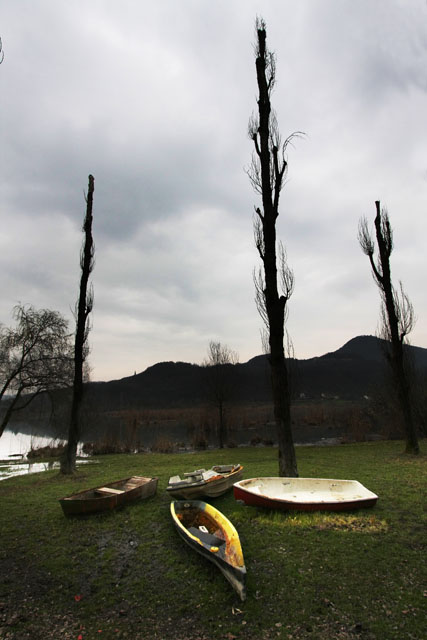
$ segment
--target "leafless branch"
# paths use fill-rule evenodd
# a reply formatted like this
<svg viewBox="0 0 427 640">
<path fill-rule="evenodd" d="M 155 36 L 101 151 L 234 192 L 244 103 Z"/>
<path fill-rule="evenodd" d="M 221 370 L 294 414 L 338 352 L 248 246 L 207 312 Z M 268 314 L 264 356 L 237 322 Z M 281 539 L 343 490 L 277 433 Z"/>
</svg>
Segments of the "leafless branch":
<svg viewBox="0 0 427 640">
<path fill-rule="evenodd" d="M 359 222 L 358 235 L 358 240 L 364 254 L 368 256 L 368 257 L 374 254 L 374 242 L 368 227 L 368 222 L 366 217 L 362 217 Z"/>
<path fill-rule="evenodd" d="M 221 342 L 212 340 L 209 344 L 208 353 L 208 357 L 203 361 L 202 366 L 208 367 L 229 364 L 233 365 L 238 364 L 239 360 L 239 356 L 237 352 L 233 350 L 227 345 L 222 344 Z"/>
<path fill-rule="evenodd" d="M 252 186 L 255 192 L 262 196 L 262 184 L 260 164 L 258 158 L 258 152 L 254 151 L 252 154 L 251 162 L 249 166 L 245 170 L 248 176 Z"/>
<path fill-rule="evenodd" d="M 262 223 L 262 215 L 260 210 L 256 209 L 256 215 L 253 219 L 253 225 L 254 237 L 255 245 L 257 249 L 262 260 L 264 260 L 265 252 L 264 237 Z"/>
<path fill-rule="evenodd" d="M 295 281 L 294 274 L 292 270 L 289 266 L 287 262 L 287 258 L 286 251 L 281 241 L 280 241 L 278 245 L 279 274 L 282 292 L 282 296 L 283 295 L 287 304 L 294 290 Z"/>
<path fill-rule="evenodd" d="M 371 266 L 373 279 L 381 289 L 381 285 L 383 277 L 380 260 L 378 260 L 378 264 L 375 264 L 374 256 L 375 248 L 374 241 L 368 227 L 368 222 L 366 217 L 362 217 L 359 222 L 358 237 L 359 243 L 364 254 L 368 256 Z"/>
<path fill-rule="evenodd" d="M 295 359 L 295 352 L 293 342 L 291 337 L 287 329 L 286 330 L 285 332 L 286 336 L 286 349 L 285 347 L 286 354 L 286 358 L 289 359 Z"/>
<path fill-rule="evenodd" d="M 413 306 L 403 288 L 402 282 L 400 280 L 399 285 L 400 291 L 398 292 L 394 291 L 395 304 L 396 308 L 396 314 L 398 318 L 399 326 L 399 333 L 401 342 L 404 342 L 406 336 L 410 334 L 415 326 L 416 320 L 415 314 Z"/>
<path fill-rule="evenodd" d="M 253 278 L 255 289 L 255 301 L 258 312 L 267 330 L 269 330 L 269 322 L 267 310 L 266 306 L 265 291 L 265 285 L 262 268 L 256 269 L 254 267 L 253 274 Z"/>
<path fill-rule="evenodd" d="M 265 326 L 260 327 L 260 333 L 262 350 L 263 354 L 264 354 L 269 357 L 271 351 L 269 341 L 269 333 Z"/>
<path fill-rule="evenodd" d="M 378 232 L 380 229 L 380 237 L 384 243 L 384 248 L 387 256 L 390 257 L 393 249 L 393 233 L 390 222 L 387 210 L 384 206 L 382 209 L 378 200 L 376 204 L 377 213 L 375 223 L 377 230 L 377 239 L 378 237 Z"/>
</svg>

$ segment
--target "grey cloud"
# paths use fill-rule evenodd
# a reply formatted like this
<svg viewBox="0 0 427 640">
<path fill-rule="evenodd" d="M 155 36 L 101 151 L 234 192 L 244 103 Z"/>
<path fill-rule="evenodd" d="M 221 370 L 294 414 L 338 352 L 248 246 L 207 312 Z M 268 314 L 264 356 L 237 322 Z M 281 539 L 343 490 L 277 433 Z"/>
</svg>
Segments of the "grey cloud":
<svg viewBox="0 0 427 640">
<path fill-rule="evenodd" d="M 252 47 L 255 15 L 261 11 L 256 0 L 161 2 L 155 4 L 109 1 L 103 3 L 23 1 L 4 8 L 1 36 L 8 55 L 0 69 L 2 154 L 0 265 L 4 282 L 0 320 L 8 322 L 12 303 L 22 300 L 70 313 L 77 292 L 78 264 L 88 173 L 95 175 L 94 231 L 96 248 L 94 329 L 91 335 L 94 378 L 119 377 L 161 359 L 202 360 L 209 339 L 218 338 L 248 357 L 260 352 L 259 321 L 253 299 L 252 268 L 259 263 L 252 237 L 253 206 L 260 203 L 244 172 L 253 149 L 245 134 L 249 116 L 256 107 L 256 80 Z M 261 8 L 267 23 L 269 44 L 277 54 L 277 83 L 273 97 L 283 137 L 299 129 L 308 134 L 289 149 L 289 180 L 282 194 L 278 234 L 286 246 L 298 285 L 291 303 L 290 326 L 299 356 L 330 351 L 359 332 L 375 331 L 378 303 L 365 260 L 357 244 L 357 226 L 360 215 L 372 216 L 374 199 L 386 202 L 396 231 L 396 271 L 417 302 L 419 319 L 425 314 L 424 286 L 418 275 L 422 270 L 426 227 L 423 205 L 426 196 L 424 116 L 427 106 L 425 79 L 427 6 L 415 0 L 341 1 L 315 0 L 308 2 L 264 2 Z M 412 342 L 427 345 L 426 323 L 419 322 Z"/>
</svg>

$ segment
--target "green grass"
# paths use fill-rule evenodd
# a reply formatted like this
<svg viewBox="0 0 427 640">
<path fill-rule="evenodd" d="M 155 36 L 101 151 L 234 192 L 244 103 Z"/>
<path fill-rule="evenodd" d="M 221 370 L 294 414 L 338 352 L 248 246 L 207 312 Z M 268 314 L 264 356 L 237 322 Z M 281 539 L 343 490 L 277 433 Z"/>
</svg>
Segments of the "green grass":
<svg viewBox="0 0 427 640">
<path fill-rule="evenodd" d="M 55 470 L 0 482 L 0 639 L 61 638 L 92 640 L 172 638 L 180 640 L 281 639 L 421 639 L 425 637 L 426 576 L 425 561 L 426 521 L 426 456 L 405 457 L 402 442 L 383 442 L 330 447 L 303 447 L 296 449 L 300 476 L 357 479 L 381 497 L 374 508 L 342 513 L 285 513 L 243 506 L 235 502 L 231 492 L 213 502 L 235 525 L 240 534 L 247 570 L 248 598 L 243 604 L 217 569 L 182 543 L 174 530 L 169 513 L 169 498 L 165 490 L 169 476 L 218 463 L 239 462 L 245 466 L 244 477 L 278 474 L 277 450 L 270 448 L 248 448 L 188 454 L 115 455 L 102 457 L 99 464 L 87 465 L 71 478 L 63 478 Z M 61 496 L 134 474 L 159 476 L 158 495 L 115 512 L 86 517 L 64 518 L 58 500 Z"/>
</svg>

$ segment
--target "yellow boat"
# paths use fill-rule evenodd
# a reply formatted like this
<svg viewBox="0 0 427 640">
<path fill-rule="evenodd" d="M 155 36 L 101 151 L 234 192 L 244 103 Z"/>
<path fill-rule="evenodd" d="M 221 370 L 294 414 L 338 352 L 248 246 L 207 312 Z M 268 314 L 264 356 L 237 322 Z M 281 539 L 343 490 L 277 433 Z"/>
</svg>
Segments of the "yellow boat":
<svg viewBox="0 0 427 640">
<path fill-rule="evenodd" d="M 171 503 L 170 508 L 171 515 L 177 532 L 188 545 L 194 550 L 212 562 L 217 566 L 239 595 L 243 601 L 246 596 L 246 570 L 239 536 L 233 524 L 219 511 L 213 506 L 201 501 L 175 501 Z"/>
</svg>

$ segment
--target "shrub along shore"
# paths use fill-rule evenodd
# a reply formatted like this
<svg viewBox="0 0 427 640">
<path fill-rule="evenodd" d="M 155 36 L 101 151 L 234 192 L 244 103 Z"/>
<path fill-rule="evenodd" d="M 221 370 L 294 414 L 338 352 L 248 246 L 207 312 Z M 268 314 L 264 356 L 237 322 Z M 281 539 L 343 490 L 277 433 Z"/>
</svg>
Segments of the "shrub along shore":
<svg viewBox="0 0 427 640">
<path fill-rule="evenodd" d="M 99 464 L 85 465 L 74 477 L 64 477 L 54 471 L 18 477 L 0 482 L 0 568 L 0 639 L 61 638 L 76 640 L 170 638 L 179 640 L 288 639 L 423 639 L 425 630 L 426 580 L 425 555 L 426 535 L 425 489 L 426 483 L 426 456 L 411 457 L 404 455 L 402 441 L 352 444 L 333 447 L 297 447 L 299 476 L 356 479 L 380 496 L 375 508 L 341 513 L 306 513 L 270 511 L 239 505 L 230 492 L 212 503 L 232 521 L 239 533 L 246 562 L 248 595 L 243 604 L 216 567 L 187 547 L 176 534 L 169 513 L 170 500 L 165 490 L 169 476 L 219 463 L 242 463 L 245 477 L 278 475 L 277 451 L 275 447 L 211 450 L 189 454 L 146 454 L 101 456 Z M 57 499 L 80 490 L 132 475 L 158 476 L 158 495 L 116 511 L 92 516 L 65 518 Z"/>
</svg>

